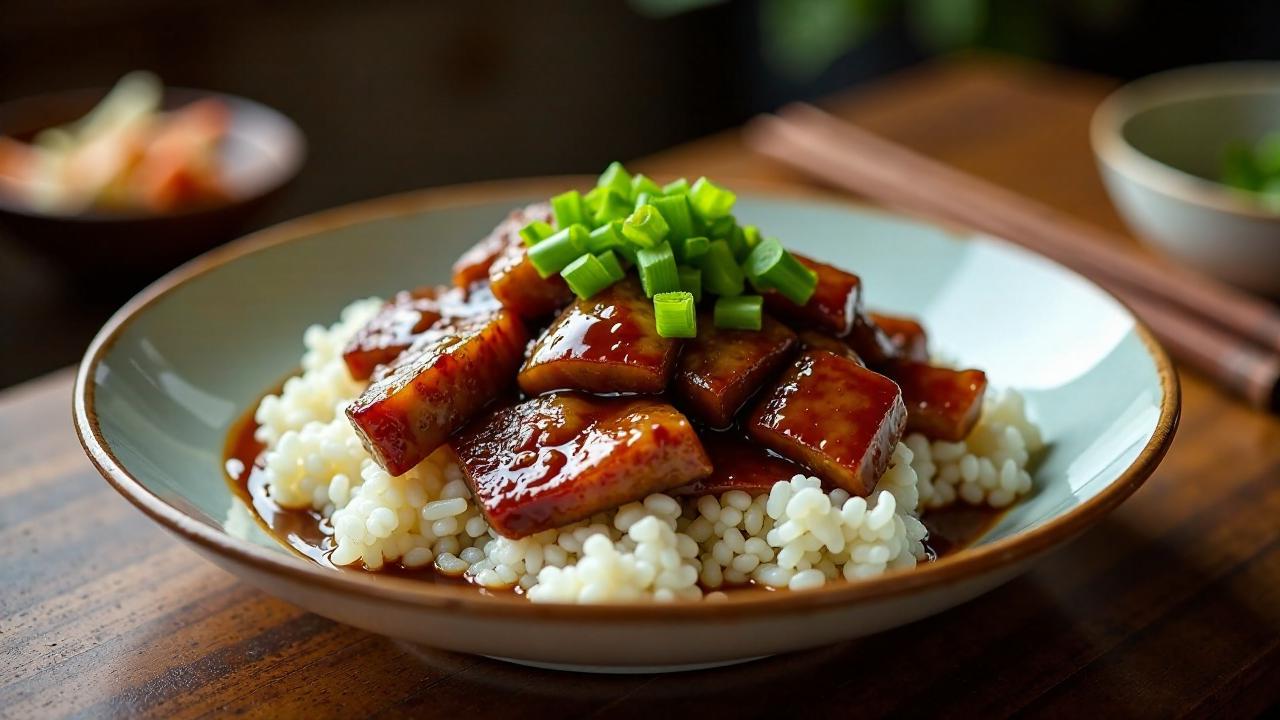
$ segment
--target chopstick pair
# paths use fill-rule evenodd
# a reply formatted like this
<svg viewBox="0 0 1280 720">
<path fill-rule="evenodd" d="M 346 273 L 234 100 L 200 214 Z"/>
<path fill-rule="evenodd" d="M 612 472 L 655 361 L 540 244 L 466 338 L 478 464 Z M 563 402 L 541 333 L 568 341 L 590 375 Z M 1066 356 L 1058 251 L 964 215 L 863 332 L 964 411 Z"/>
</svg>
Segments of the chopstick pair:
<svg viewBox="0 0 1280 720">
<path fill-rule="evenodd" d="M 1275 411 L 1280 400 L 1280 308 L 1188 269 L 1151 259 L 1127 248 L 1119 236 L 977 177 L 962 172 L 858 128 L 809 104 L 792 104 L 773 115 L 760 116 L 746 126 L 745 141 L 754 150 L 834 186 L 866 196 L 892 208 L 970 227 L 1021 245 L 1081 272 L 1114 294 L 1133 309 L 1176 358 L 1258 407 Z"/>
</svg>

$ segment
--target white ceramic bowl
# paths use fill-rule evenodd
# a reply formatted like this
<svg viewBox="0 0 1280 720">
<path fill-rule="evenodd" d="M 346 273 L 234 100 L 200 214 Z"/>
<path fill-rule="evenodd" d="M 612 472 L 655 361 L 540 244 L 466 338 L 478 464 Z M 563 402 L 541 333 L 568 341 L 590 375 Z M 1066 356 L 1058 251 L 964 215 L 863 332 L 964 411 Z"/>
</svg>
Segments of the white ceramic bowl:
<svg viewBox="0 0 1280 720">
<path fill-rule="evenodd" d="M 1187 264 L 1247 290 L 1280 298 L 1280 214 L 1262 205 L 1255 196 L 1217 182 L 1223 153 L 1229 142 L 1251 142 L 1280 129 L 1280 63 L 1229 63 L 1186 68 L 1160 73 L 1125 85 L 1106 99 L 1096 111 L 1091 124 L 1091 140 L 1102 175 L 1115 205 L 1135 233 L 1162 251 Z"/>
<path fill-rule="evenodd" d="M 741 192 L 737 217 L 776 234 L 798 250 L 860 272 L 874 306 L 923 317 L 935 347 L 963 364 L 986 368 L 994 384 L 1020 388 L 1049 445 L 1034 472 L 1035 489 L 970 548 L 918 568 L 853 583 L 837 582 L 809 592 L 744 592 L 719 603 L 576 605 L 540 605 L 467 587 L 325 568 L 294 554 L 258 529 L 233 499 L 220 464 L 229 426 L 299 361 L 301 331 L 310 323 L 330 321 L 349 300 L 448 279 L 451 261 L 516 205 L 548 196 L 572 181 L 557 179 L 434 190 L 335 210 L 268 230 L 196 260 L 157 282 L 120 311 L 96 337 L 79 371 L 74 402 L 75 424 L 88 454 L 110 483 L 138 507 L 212 561 L 254 585 L 326 617 L 394 637 L 448 649 L 563 667 L 606 669 L 688 668 L 819 646 L 895 627 L 953 607 L 1006 581 L 1098 520 L 1134 491 L 1156 466 L 1172 438 L 1179 407 L 1177 380 L 1164 353 L 1124 307 L 1089 282 L 1057 265 L 997 240 L 957 237 L 933 226 L 844 204 Z"/>
</svg>

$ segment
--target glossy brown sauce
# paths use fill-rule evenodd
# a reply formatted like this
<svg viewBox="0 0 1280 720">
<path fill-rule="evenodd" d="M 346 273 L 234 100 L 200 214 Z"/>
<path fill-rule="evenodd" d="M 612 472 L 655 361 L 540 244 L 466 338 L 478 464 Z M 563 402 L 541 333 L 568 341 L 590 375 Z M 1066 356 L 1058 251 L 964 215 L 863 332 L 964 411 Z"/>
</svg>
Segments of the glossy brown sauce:
<svg viewBox="0 0 1280 720">
<path fill-rule="evenodd" d="M 334 566 L 328 558 L 332 550 L 332 529 L 318 512 L 280 507 L 268 494 L 260 461 L 265 447 L 253 437 L 257 426 L 253 418 L 255 403 L 231 428 L 224 450 L 224 472 L 233 491 L 252 510 L 255 520 L 263 530 L 300 555 L 326 567 L 345 572 L 365 572 L 353 568 Z M 739 431 L 713 432 L 701 430 L 709 454 L 717 467 L 716 476 L 703 482 L 699 489 L 718 493 L 736 487 L 745 489 L 754 484 L 764 486 L 780 477 L 789 477 L 803 469 L 741 437 Z M 1005 512 L 957 504 L 943 510 L 928 512 L 922 519 L 929 531 L 926 550 L 932 560 L 963 550 L 990 529 Z M 458 585 L 469 584 L 465 579 L 455 579 L 434 572 L 431 568 L 411 569 L 390 562 L 377 572 L 429 582 Z M 757 589 L 752 584 L 734 591 Z M 477 592 L 493 592 L 477 587 Z"/>
</svg>

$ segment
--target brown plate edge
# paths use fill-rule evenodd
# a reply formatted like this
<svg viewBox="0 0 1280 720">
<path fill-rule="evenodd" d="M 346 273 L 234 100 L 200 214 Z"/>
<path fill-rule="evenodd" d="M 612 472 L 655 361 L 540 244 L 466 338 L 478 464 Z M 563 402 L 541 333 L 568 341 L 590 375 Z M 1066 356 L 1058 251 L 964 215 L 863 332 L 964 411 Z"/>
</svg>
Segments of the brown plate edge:
<svg viewBox="0 0 1280 720">
<path fill-rule="evenodd" d="M 1147 327 L 1134 315 L 1135 327 L 1157 369 L 1162 389 L 1160 416 L 1152 435 L 1133 463 L 1097 495 L 1044 525 L 934 562 L 855 582 L 836 582 L 811 591 L 730 594 L 729 600 L 713 603 L 534 604 L 520 597 L 489 594 L 474 588 L 429 584 L 405 578 L 332 571 L 285 553 L 277 553 L 233 537 L 186 514 L 155 495 L 127 472 L 102 437 L 94 406 L 94 379 L 99 363 L 132 319 L 183 283 L 245 255 L 332 228 L 441 208 L 487 203 L 504 197 L 535 196 L 590 180 L 575 176 L 492 181 L 415 191 L 357 203 L 313 214 L 264 229 L 204 254 L 166 274 L 134 297 L 110 318 L 91 343 L 77 371 L 72 403 L 74 426 L 83 449 L 98 471 L 120 494 L 161 525 L 211 552 L 332 591 L 351 591 L 406 605 L 492 616 L 599 622 L 638 621 L 694 622 L 711 618 L 732 618 L 821 609 L 902 595 L 924 587 L 959 581 L 976 574 L 998 570 L 1059 545 L 1103 518 L 1141 486 L 1168 452 L 1180 417 L 1181 391 L 1175 367 Z M 901 217 L 826 191 L 750 181 L 735 184 L 773 194 Z M 1116 299 L 1084 277 L 1093 288 Z"/>
</svg>

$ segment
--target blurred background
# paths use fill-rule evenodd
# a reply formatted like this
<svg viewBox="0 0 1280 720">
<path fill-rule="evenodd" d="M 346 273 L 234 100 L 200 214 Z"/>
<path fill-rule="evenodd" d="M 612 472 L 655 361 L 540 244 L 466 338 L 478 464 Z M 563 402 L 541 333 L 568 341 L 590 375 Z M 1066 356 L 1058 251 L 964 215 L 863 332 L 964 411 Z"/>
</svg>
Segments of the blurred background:
<svg viewBox="0 0 1280 720">
<path fill-rule="evenodd" d="M 1038 59 L 1121 79 L 1182 65 L 1229 59 L 1280 58 L 1280 2 L 1236 0 L 1211 3 L 1167 0 L 613 0 L 541 3 L 294 0 L 266 3 L 243 0 L 67 0 L 0 0 L 0 102 L 70 88 L 107 87 L 131 69 L 150 69 L 171 85 L 217 90 L 259 100 L 292 118 L 308 137 L 308 160 L 299 178 L 245 230 L 332 206 L 407 189 L 493 178 L 558 173 L 596 173 L 611 159 L 627 160 L 735 125 L 793 99 L 819 99 L 949 52 L 985 52 Z M 147 278 L 101 278 L 89 285 L 9 237 L 0 237 L 0 388 L 75 362 L 97 328 Z M 933 119 L 944 133 L 948 118 Z"/>
</svg>

